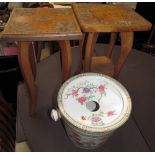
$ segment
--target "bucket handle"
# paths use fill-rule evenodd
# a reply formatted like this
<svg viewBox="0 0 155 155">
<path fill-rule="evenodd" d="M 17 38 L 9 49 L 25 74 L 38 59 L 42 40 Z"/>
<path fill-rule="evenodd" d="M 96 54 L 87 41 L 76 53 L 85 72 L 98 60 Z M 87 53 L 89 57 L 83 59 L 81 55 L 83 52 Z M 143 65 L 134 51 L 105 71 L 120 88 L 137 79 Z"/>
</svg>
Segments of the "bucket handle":
<svg viewBox="0 0 155 155">
<path fill-rule="evenodd" d="M 58 109 L 53 108 L 51 111 L 50 115 L 51 117 L 54 122 L 58 122 L 61 118 L 61 117 L 60 113 Z"/>
</svg>

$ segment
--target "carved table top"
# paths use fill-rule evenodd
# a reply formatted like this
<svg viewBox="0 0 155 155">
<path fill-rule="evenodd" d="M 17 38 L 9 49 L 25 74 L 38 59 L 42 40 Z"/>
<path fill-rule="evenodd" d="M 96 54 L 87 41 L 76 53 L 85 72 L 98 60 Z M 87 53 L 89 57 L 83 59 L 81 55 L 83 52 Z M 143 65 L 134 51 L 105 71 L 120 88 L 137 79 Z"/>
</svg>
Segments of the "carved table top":
<svg viewBox="0 0 155 155">
<path fill-rule="evenodd" d="M 92 4 L 80 3 L 82 4 L 75 3 L 74 5 L 73 3 L 73 8 L 81 27 L 84 32 L 112 32 L 131 31 L 146 31 L 150 29 L 151 27 L 151 23 L 149 22 L 137 13 L 132 9 L 131 8 L 120 5 L 97 4 Z"/>
<path fill-rule="evenodd" d="M 3 32 L 2 38 L 11 39 L 22 41 L 20 40 L 30 40 L 34 41 L 43 40 L 57 40 L 68 39 L 68 40 L 81 38 L 82 34 L 79 27 L 75 17 L 72 9 L 70 8 L 18 8 L 14 9 Z"/>
</svg>

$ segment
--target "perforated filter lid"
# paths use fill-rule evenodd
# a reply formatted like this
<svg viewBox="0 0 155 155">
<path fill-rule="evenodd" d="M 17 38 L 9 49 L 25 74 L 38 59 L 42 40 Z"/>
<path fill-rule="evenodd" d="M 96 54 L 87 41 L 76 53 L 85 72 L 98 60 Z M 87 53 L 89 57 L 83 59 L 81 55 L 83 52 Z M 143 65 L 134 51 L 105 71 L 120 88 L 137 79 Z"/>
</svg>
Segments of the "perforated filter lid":
<svg viewBox="0 0 155 155">
<path fill-rule="evenodd" d="M 109 131 L 119 127 L 124 123 L 125 123 L 129 116 L 131 111 L 131 100 L 129 95 L 126 89 L 117 81 L 107 76 L 101 74 L 93 73 L 83 73 L 85 74 L 80 74 L 71 78 L 64 83 L 60 89 L 58 95 L 58 105 L 61 115 L 71 123 L 75 126 L 87 131 L 94 132 L 100 132 Z"/>
</svg>

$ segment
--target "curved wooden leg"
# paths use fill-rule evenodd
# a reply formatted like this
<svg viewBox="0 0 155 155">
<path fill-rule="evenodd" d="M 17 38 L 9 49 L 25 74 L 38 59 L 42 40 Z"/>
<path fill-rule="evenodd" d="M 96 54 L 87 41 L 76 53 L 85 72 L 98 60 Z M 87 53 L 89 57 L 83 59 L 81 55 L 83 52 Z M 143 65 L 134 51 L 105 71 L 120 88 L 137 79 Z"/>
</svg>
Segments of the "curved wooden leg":
<svg viewBox="0 0 155 155">
<path fill-rule="evenodd" d="M 126 60 L 128 56 L 131 51 L 133 43 L 134 35 L 134 33 L 132 32 L 121 32 L 121 49 L 117 64 L 115 65 L 114 76 L 116 78 L 117 78 Z"/>
<path fill-rule="evenodd" d="M 92 56 L 95 44 L 99 33 L 94 32 L 90 32 L 88 35 L 87 41 L 86 45 L 85 58 L 84 68 L 85 72 L 89 72 L 90 71 L 91 61 Z"/>
<path fill-rule="evenodd" d="M 83 36 L 82 40 L 79 41 L 79 45 L 80 51 L 79 52 L 80 56 L 80 60 L 77 71 L 77 74 L 81 73 L 83 66 L 83 54 L 84 48 L 83 44 L 84 46 L 85 34 L 83 34 Z"/>
<path fill-rule="evenodd" d="M 107 50 L 107 57 L 111 58 L 112 57 L 112 53 L 116 40 L 118 32 L 117 34 L 117 32 L 113 32 L 112 34 L 111 32 L 110 43 L 108 45 L 106 52 Z"/>
<path fill-rule="evenodd" d="M 62 40 L 64 41 L 59 41 L 59 42 L 61 49 L 62 66 L 62 78 L 63 82 L 67 80 L 71 75 L 71 67 L 72 59 L 71 50 L 70 41 L 66 40 Z"/>
<path fill-rule="evenodd" d="M 32 42 L 29 49 L 30 50 L 29 55 L 31 65 L 32 69 L 32 72 L 35 80 L 36 77 L 36 61 L 35 48 L 33 42 Z"/>
<path fill-rule="evenodd" d="M 24 79 L 25 82 L 28 88 L 28 91 L 30 95 L 31 100 L 30 107 L 30 114 L 34 114 L 36 110 L 37 99 L 36 98 L 36 91 L 34 77 L 31 64 L 30 56 L 29 51 L 30 53 L 29 47 L 30 49 L 31 42 L 20 42 L 19 45 L 19 53 L 18 55 L 19 63 Z"/>
</svg>

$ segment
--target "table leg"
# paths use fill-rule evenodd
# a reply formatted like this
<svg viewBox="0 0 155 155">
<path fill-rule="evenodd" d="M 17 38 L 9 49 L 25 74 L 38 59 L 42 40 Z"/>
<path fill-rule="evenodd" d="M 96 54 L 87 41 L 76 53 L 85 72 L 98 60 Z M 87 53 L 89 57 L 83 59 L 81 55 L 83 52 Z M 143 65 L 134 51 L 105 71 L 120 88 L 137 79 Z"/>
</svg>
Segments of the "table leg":
<svg viewBox="0 0 155 155">
<path fill-rule="evenodd" d="M 80 60 L 77 71 L 77 74 L 81 73 L 83 66 L 83 54 L 84 48 L 83 44 L 84 46 L 85 34 L 83 34 L 83 36 L 82 40 L 79 41 L 79 48 Z"/>
<path fill-rule="evenodd" d="M 96 41 L 98 37 L 98 34 L 100 33 L 94 32 L 90 32 L 88 35 L 86 46 L 85 56 L 84 71 L 86 72 L 90 72 L 91 66 L 90 68 L 91 64 L 91 60 L 93 53 L 94 47 L 96 43 Z"/>
<path fill-rule="evenodd" d="M 111 58 L 112 57 L 112 53 L 116 40 L 118 32 L 117 34 L 117 32 L 113 32 L 112 34 L 111 32 L 110 41 L 110 42 L 108 46 L 106 52 L 107 50 L 107 57 Z"/>
<path fill-rule="evenodd" d="M 128 56 L 131 51 L 133 43 L 134 35 L 134 33 L 132 32 L 122 32 L 120 33 L 121 39 L 121 49 L 117 64 L 115 66 L 114 73 L 114 77 L 117 78 L 126 60 Z"/>
<path fill-rule="evenodd" d="M 32 64 L 32 63 L 30 59 L 30 49 L 29 49 L 31 45 L 31 42 L 20 42 L 19 45 L 19 52 L 18 57 L 19 63 L 24 79 L 25 82 L 28 88 L 28 92 L 29 92 L 31 98 L 30 109 L 30 114 L 34 114 L 36 110 L 36 106 L 37 102 L 36 95 L 35 81 L 34 75 L 31 64 Z"/>
<path fill-rule="evenodd" d="M 71 50 L 70 41 L 66 40 L 62 40 L 64 41 L 59 41 L 60 46 L 61 50 L 62 65 L 62 78 L 63 82 L 67 80 L 71 75 L 71 67 L 72 59 Z"/>
</svg>

